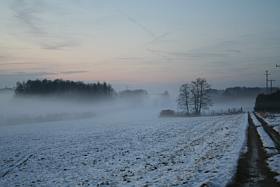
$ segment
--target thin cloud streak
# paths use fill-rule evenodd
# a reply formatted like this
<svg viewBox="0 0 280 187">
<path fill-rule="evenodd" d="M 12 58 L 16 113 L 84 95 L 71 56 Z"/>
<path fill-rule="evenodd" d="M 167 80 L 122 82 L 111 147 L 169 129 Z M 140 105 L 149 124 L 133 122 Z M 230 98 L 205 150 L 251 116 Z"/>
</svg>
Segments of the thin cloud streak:
<svg viewBox="0 0 280 187">
<path fill-rule="evenodd" d="M 42 49 L 55 50 L 61 50 L 67 48 L 73 47 L 74 46 L 78 46 L 78 43 L 74 41 L 64 41 L 62 42 L 45 43 L 41 43 L 41 47 Z"/>
<path fill-rule="evenodd" d="M 147 27 L 138 21 L 127 14 L 119 9 L 118 8 L 118 12 L 123 16 L 130 22 L 137 26 L 142 30 L 147 33 L 147 34 L 153 38 L 156 38 L 156 34 L 151 30 Z"/>
<path fill-rule="evenodd" d="M 25 33 L 29 35 L 31 34 L 33 38 L 33 40 L 29 40 L 34 42 L 38 45 L 43 49 L 50 50 L 58 50 L 67 48 L 72 47 L 76 47 L 78 44 L 77 40 L 76 42 L 72 37 L 67 36 L 67 38 L 66 38 L 64 33 L 63 37 L 54 34 L 47 30 L 48 24 L 45 20 L 43 20 L 40 16 L 47 8 L 47 4 L 43 1 L 35 1 L 15 0 L 11 7 L 11 10 L 13 10 L 15 18 L 29 31 Z"/>
<path fill-rule="evenodd" d="M 226 53 L 222 53 L 206 52 L 182 52 L 170 51 L 154 49 L 149 49 L 148 47 L 147 51 L 148 51 L 155 54 L 160 55 L 174 56 L 179 57 L 196 58 L 201 58 L 218 57 L 226 57 L 230 54 Z"/>
<path fill-rule="evenodd" d="M 45 36 L 47 33 L 43 28 L 41 24 L 42 24 L 43 20 L 38 17 L 38 13 L 39 15 L 43 10 L 43 6 L 42 1 L 37 1 L 36 3 L 40 2 L 40 6 L 34 6 L 34 1 L 30 1 L 26 2 L 25 0 L 15 0 L 11 7 L 15 14 L 15 16 L 21 24 L 27 27 L 32 34 L 41 35 Z"/>
<path fill-rule="evenodd" d="M 25 62 L 21 62 L 23 63 L 17 62 L 12 62 L 10 63 L 0 63 L 0 66 L 9 65 L 28 65 L 35 64 L 37 63 Z"/>
<path fill-rule="evenodd" d="M 82 70 L 78 71 L 72 70 L 74 71 L 64 71 L 59 73 L 64 74 L 78 74 L 87 73 L 90 71 L 86 71 Z"/>
</svg>

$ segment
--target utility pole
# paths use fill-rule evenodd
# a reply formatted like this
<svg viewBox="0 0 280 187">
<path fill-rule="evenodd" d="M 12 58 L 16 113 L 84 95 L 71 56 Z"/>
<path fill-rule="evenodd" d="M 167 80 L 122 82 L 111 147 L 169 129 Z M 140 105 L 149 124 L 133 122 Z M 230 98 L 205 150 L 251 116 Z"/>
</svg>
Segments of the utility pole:
<svg viewBox="0 0 280 187">
<path fill-rule="evenodd" d="M 269 74 L 268 70 L 265 71 L 266 81 L 266 93 L 268 93 L 268 83 L 269 81 L 268 76 L 272 74 Z"/>
<path fill-rule="evenodd" d="M 273 82 L 276 80 L 268 80 L 270 83 L 270 93 L 272 93 L 273 89 Z"/>
</svg>

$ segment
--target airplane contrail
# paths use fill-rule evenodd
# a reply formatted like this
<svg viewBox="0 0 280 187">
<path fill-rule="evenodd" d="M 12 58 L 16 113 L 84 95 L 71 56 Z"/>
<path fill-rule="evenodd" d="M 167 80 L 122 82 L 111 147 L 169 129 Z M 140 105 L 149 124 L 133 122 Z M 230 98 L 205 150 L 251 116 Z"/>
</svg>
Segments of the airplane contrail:
<svg viewBox="0 0 280 187">
<path fill-rule="evenodd" d="M 127 18 L 127 20 L 136 25 L 149 35 L 153 38 L 155 39 L 157 37 L 156 34 L 144 25 L 139 22 L 135 19 L 125 13 L 119 9 L 118 10 L 119 13 Z"/>
</svg>

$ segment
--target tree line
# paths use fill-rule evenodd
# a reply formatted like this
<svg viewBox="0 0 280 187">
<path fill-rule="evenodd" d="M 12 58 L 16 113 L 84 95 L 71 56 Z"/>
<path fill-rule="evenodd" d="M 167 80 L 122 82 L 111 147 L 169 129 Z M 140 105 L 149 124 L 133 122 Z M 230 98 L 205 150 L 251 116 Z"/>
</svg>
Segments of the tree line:
<svg viewBox="0 0 280 187">
<path fill-rule="evenodd" d="M 100 82 L 87 84 L 83 82 L 79 81 L 76 82 L 74 81 L 58 79 L 54 80 L 49 80 L 45 79 L 41 80 L 37 79 L 38 80 L 29 80 L 25 82 L 17 82 L 15 92 L 16 95 L 38 95 L 57 94 L 70 95 L 81 94 L 92 97 L 111 97 L 113 96 L 115 92 L 111 85 L 105 82 L 101 83 Z"/>
<path fill-rule="evenodd" d="M 226 88 L 224 92 L 223 93 L 224 96 L 231 97 L 255 97 L 259 94 L 261 93 L 265 93 L 266 92 L 266 88 L 256 87 L 232 87 L 230 88 Z M 272 88 L 273 91 L 277 91 L 277 88 Z"/>
<path fill-rule="evenodd" d="M 203 78 L 198 78 L 195 80 L 188 83 L 182 84 L 179 90 L 179 94 L 177 99 L 177 103 L 179 108 L 180 109 L 187 114 L 194 114 L 198 115 L 201 114 L 202 109 L 207 109 L 211 104 L 211 100 L 209 94 L 209 92 L 211 88 L 210 84 Z"/>
<path fill-rule="evenodd" d="M 272 112 L 280 112 L 280 91 L 277 91 L 277 92 L 270 94 L 259 94 L 256 99 L 255 104 L 255 111 Z"/>
</svg>

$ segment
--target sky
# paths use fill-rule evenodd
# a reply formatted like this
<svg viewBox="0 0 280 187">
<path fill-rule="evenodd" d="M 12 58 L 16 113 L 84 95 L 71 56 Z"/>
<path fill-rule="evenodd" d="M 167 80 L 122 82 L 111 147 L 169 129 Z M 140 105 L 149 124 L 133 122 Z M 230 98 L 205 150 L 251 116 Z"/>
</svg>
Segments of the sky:
<svg viewBox="0 0 280 187">
<path fill-rule="evenodd" d="M 192 80 L 198 77 L 205 77 L 214 88 L 223 88 L 233 86 L 265 86 L 264 70 L 269 70 L 271 74 L 270 79 L 276 80 L 275 86 L 280 86 L 280 69 L 274 66 L 280 63 L 280 0 L 213 0 L 209 1 L 195 0 L 61 0 L 0 0 L 0 87 L 14 86 L 17 81 L 23 81 L 29 79 L 58 78 L 76 80 L 81 80 L 86 82 L 99 81 L 107 81 L 119 89 L 130 88 L 144 88 L 156 91 L 172 89 L 176 89 L 181 84 Z"/>
</svg>

